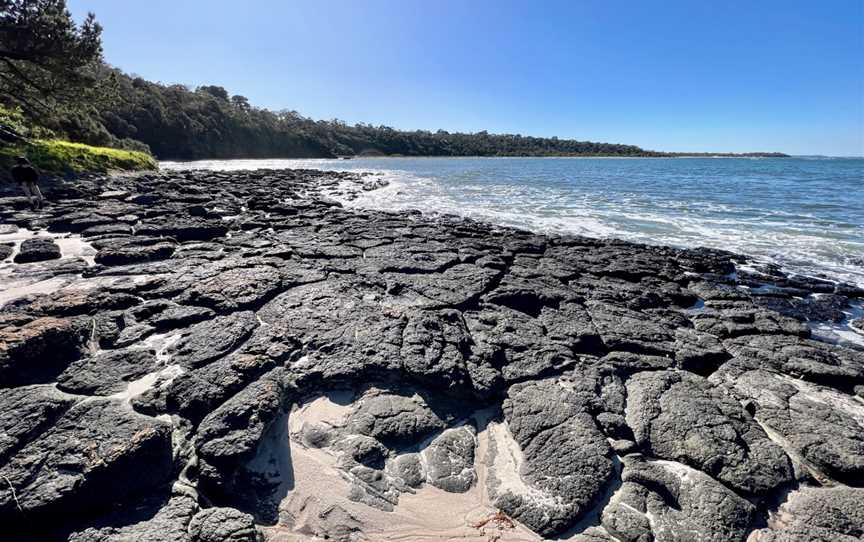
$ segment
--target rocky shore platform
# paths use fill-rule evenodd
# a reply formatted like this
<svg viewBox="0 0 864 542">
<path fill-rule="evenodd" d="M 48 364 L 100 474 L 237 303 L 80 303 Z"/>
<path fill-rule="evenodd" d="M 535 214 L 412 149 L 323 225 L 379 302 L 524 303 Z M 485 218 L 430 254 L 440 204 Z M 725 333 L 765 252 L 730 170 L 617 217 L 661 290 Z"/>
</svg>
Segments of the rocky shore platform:
<svg viewBox="0 0 864 542">
<path fill-rule="evenodd" d="M 373 176 L 303 170 L 171 173 L 83 178 L 48 186 L 49 206 L 31 213 L 22 197 L 0 199 L 0 540 L 149 541 L 523 541 L 559 539 L 587 542 L 711 541 L 852 541 L 864 538 L 864 349 L 821 337 L 859 338 L 862 289 L 817 278 L 786 275 L 781 269 L 720 250 L 684 250 L 570 236 L 545 236 L 461 219 L 345 208 L 340 202 L 380 184 Z"/>
</svg>

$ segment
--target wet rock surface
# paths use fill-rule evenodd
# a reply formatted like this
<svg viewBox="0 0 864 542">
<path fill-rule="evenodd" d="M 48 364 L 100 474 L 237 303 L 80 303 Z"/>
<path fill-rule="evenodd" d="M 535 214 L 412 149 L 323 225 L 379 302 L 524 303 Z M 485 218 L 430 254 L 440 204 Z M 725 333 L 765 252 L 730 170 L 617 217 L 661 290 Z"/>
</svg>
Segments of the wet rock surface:
<svg viewBox="0 0 864 542">
<path fill-rule="evenodd" d="M 249 172 L 172 172 L 121 177 L 84 177 L 45 187 L 49 204 L 38 214 L 12 202 L 0 219 L 4 236 L 26 227 L 27 234 L 0 244 L 0 295 L 0 513 L 4 540 L 145 541 L 369 540 L 396 539 L 536 540 L 561 536 L 580 541 L 751 540 L 861 540 L 864 451 L 864 351 L 859 338 L 862 289 L 813 277 L 799 277 L 728 252 L 707 249 L 685 250 L 571 236 L 544 236 L 455 218 L 343 208 L 355 195 L 386 184 L 374 175 L 295 170 Z M 827 342 L 826 328 L 845 343 Z"/>
</svg>

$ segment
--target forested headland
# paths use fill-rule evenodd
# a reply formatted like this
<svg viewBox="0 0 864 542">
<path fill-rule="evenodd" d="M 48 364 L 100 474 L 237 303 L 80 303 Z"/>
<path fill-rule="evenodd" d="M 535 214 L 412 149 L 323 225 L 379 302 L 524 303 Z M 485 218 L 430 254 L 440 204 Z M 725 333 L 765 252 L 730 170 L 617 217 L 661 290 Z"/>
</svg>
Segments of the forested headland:
<svg viewBox="0 0 864 542">
<path fill-rule="evenodd" d="M 253 106 L 243 95 L 233 95 L 216 84 L 192 88 L 182 85 L 153 82 L 125 73 L 106 64 L 102 56 L 101 27 L 92 14 L 79 25 L 72 20 L 63 0 L 7 0 L 0 3 L 0 128 L 28 137 L 49 135 L 87 144 L 149 152 L 161 159 L 248 158 L 305 158 L 363 155 L 445 156 L 675 156 L 682 154 L 654 152 L 632 145 L 490 133 L 453 133 L 445 131 L 406 131 L 368 124 L 351 125 L 339 120 L 312 120 L 292 110 L 273 111 Z M 785 156 L 778 153 L 752 153 L 751 156 Z"/>
</svg>

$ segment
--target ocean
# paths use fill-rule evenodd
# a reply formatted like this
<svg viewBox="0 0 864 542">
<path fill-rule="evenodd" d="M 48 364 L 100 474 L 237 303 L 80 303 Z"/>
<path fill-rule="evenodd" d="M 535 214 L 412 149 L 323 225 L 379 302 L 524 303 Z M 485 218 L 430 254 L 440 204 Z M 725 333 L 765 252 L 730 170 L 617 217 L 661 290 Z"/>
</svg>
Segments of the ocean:
<svg viewBox="0 0 864 542">
<path fill-rule="evenodd" d="M 539 232 L 568 233 L 682 247 L 704 246 L 730 250 L 782 265 L 789 272 L 821 276 L 864 286 L 864 158 L 797 157 L 793 158 L 357 158 L 350 160 L 228 160 L 161 163 L 164 169 L 200 168 L 218 170 L 269 168 L 307 168 L 375 173 L 390 182 L 387 187 L 362 194 L 359 198 L 343 202 L 348 206 L 389 210 L 418 209 L 428 214 L 453 214 Z"/>
</svg>

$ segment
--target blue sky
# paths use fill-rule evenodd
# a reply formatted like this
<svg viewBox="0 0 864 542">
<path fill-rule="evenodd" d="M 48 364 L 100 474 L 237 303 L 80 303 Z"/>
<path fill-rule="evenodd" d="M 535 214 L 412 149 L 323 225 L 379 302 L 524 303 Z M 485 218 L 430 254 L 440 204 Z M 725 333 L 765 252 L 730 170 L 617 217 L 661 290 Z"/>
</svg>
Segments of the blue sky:
<svg viewBox="0 0 864 542">
<path fill-rule="evenodd" d="M 105 56 L 110 64 L 152 80 L 193 85 L 216 84 L 248 97 L 253 104 L 274 109 L 294 109 L 309 117 L 391 125 L 397 128 L 503 132 L 637 144 L 648 149 L 690 151 L 781 151 L 796 154 L 864 155 L 864 0 L 778 1 L 649 1 L 365 0 L 343 1 L 319 0 L 149 0 L 145 1 L 69 0 L 69 7 L 78 19 L 92 10 L 103 25 Z"/>
</svg>

